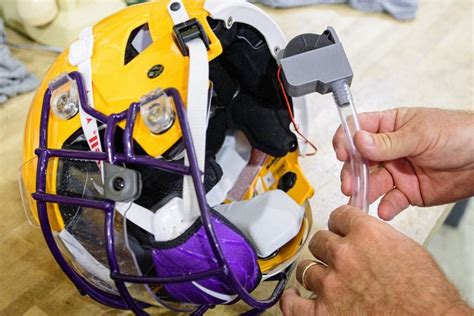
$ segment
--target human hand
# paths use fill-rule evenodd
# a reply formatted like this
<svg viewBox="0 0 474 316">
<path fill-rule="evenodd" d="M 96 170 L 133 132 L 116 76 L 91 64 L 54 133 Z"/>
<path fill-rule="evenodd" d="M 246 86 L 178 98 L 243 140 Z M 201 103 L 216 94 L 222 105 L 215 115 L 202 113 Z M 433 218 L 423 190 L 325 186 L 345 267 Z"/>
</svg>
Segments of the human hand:
<svg viewBox="0 0 474 316">
<path fill-rule="evenodd" d="M 315 299 L 302 298 L 295 288 L 286 289 L 280 301 L 280 308 L 285 316 L 296 315 L 377 315 L 386 314 L 390 315 L 409 314 L 421 315 L 444 314 L 471 314 L 471 310 L 462 300 L 457 291 L 445 277 L 429 254 L 422 247 L 387 224 L 366 214 L 361 210 L 348 206 L 342 206 L 331 214 L 328 224 L 330 231 L 318 231 L 310 241 L 309 248 L 312 254 L 327 265 L 318 264 L 312 266 L 306 271 L 303 284 L 303 270 L 314 261 L 304 260 L 297 266 L 296 279 L 317 295 Z"/>
<path fill-rule="evenodd" d="M 400 108 L 381 112 L 365 113 L 358 115 L 362 131 L 355 134 L 354 140 L 357 148 L 363 156 L 371 161 L 371 171 L 369 181 L 369 203 L 383 196 L 378 208 L 380 218 L 390 220 L 410 205 L 425 206 L 444 204 L 474 195 L 474 114 L 470 113 L 434 109 L 412 108 Z M 345 135 L 340 126 L 333 139 L 333 144 L 338 159 L 345 162 L 341 172 L 341 190 L 348 197 L 351 193 L 351 178 L 349 156 L 345 146 Z"/>
</svg>

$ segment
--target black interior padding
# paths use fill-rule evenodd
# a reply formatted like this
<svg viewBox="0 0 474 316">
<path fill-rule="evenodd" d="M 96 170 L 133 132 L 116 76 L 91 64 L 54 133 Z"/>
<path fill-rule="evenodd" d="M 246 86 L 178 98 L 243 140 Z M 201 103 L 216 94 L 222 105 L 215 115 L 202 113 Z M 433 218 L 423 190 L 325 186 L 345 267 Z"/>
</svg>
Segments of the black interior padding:
<svg viewBox="0 0 474 316">
<path fill-rule="evenodd" d="M 233 121 L 239 129 L 243 131 L 252 146 L 274 157 L 281 157 L 286 155 L 294 145 L 296 141 L 295 135 L 286 128 L 290 123 L 290 119 L 286 110 L 282 109 L 274 110 L 261 105 L 263 102 L 247 94 L 241 94 L 238 101 L 232 104 L 231 110 Z"/>
<path fill-rule="evenodd" d="M 215 155 L 221 147 L 224 141 L 226 132 L 229 128 L 227 112 L 228 107 L 239 94 L 240 88 L 237 80 L 233 79 L 229 72 L 227 71 L 221 58 L 219 58 L 211 63 L 210 64 L 210 79 L 213 83 L 214 90 L 211 101 L 211 115 L 208 126 L 206 138 L 206 150 L 211 155 Z"/>
<path fill-rule="evenodd" d="M 220 134 L 222 130 L 239 129 L 245 134 L 252 146 L 270 155 L 280 157 L 295 149 L 297 143 L 296 138 L 289 128 L 291 122 L 290 117 L 277 81 L 277 64 L 263 36 L 251 26 L 237 23 L 229 30 L 223 26 L 223 22 L 218 22 L 208 19 L 218 38 L 223 41 L 224 53 L 210 64 L 210 77 L 213 82 L 216 93 L 212 106 L 216 111 L 209 123 L 207 151 L 214 154 L 220 149 L 224 140 L 224 134 Z M 220 112 L 225 110 L 227 118 L 225 123 Z"/>
<path fill-rule="evenodd" d="M 213 31 L 219 39 L 224 51 L 234 42 L 237 35 L 238 29 L 237 24 L 235 24 L 229 29 L 226 28 L 223 21 L 221 21 L 215 20 L 211 18 L 207 18 L 208 22 Z"/>
<path fill-rule="evenodd" d="M 217 110 L 215 114 L 209 121 L 206 139 L 206 150 L 209 155 L 215 155 L 219 150 L 222 146 L 225 139 L 225 134 L 228 128 L 227 119 L 227 115 L 225 111 Z"/>
<path fill-rule="evenodd" d="M 215 95 L 212 106 L 219 108 L 223 108 L 227 105 L 230 104 L 239 92 L 240 89 L 238 81 L 232 77 L 232 76 L 226 68 L 226 64 L 222 58 L 219 58 L 214 61 L 210 63 L 209 69 L 210 75 L 210 79 L 213 83 Z"/>
<path fill-rule="evenodd" d="M 223 54 L 223 58 L 229 67 L 229 71 L 238 81 L 243 90 L 265 101 L 266 105 L 274 109 L 283 108 L 284 106 L 278 87 L 276 75 L 277 71 L 277 64 L 263 36 L 253 28 L 242 24 L 237 24 L 238 30 L 235 40 Z"/>
<path fill-rule="evenodd" d="M 174 174 L 164 171 L 143 166 L 134 166 L 134 169 L 140 171 L 142 178 L 142 195 L 134 202 L 148 209 L 153 210 L 157 204 L 164 200 L 168 201 L 173 197 L 182 197 L 183 176 Z M 208 156 L 205 163 L 204 180 L 204 185 L 206 192 L 210 191 L 222 176 L 222 170 L 213 157 Z M 178 163 L 184 164 L 184 160 L 180 160 Z"/>
<path fill-rule="evenodd" d="M 156 274 L 150 245 L 139 240 L 137 237 L 139 234 L 137 233 L 140 228 L 132 223 L 127 222 L 127 229 L 129 245 L 133 252 L 137 260 L 137 262 L 143 275 L 148 276 L 155 276 Z"/>
</svg>

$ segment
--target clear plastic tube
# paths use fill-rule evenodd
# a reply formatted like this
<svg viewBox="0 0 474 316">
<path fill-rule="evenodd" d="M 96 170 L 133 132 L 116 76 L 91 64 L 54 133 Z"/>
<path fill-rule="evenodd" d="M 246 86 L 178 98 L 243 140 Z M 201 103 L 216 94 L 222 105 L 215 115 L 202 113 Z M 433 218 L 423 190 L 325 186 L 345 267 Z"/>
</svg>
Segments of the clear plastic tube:
<svg viewBox="0 0 474 316">
<path fill-rule="evenodd" d="M 335 99 L 346 138 L 346 148 L 348 152 L 351 165 L 352 179 L 352 194 L 350 204 L 353 206 L 361 209 L 368 213 L 369 205 L 368 197 L 369 175 L 369 170 L 368 161 L 364 159 L 357 149 L 354 142 L 354 136 L 356 132 L 360 131 L 360 126 L 351 92 L 350 93 L 349 85 L 345 82 L 335 83 L 333 90 L 334 99 Z"/>
</svg>

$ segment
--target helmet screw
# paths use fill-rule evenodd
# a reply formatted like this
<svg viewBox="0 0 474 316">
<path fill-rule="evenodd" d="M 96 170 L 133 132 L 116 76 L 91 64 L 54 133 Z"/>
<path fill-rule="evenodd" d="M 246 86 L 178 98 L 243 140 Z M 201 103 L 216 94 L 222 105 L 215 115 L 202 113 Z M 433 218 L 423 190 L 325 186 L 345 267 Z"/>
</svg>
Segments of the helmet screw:
<svg viewBox="0 0 474 316">
<path fill-rule="evenodd" d="M 290 152 L 294 152 L 298 147 L 298 145 L 297 141 L 293 141 L 290 145 L 290 149 L 289 150 Z"/>
<path fill-rule="evenodd" d="M 155 65 L 150 68 L 147 74 L 148 78 L 153 79 L 159 76 L 163 73 L 164 69 L 164 66 L 159 64 L 157 65 Z"/>
<path fill-rule="evenodd" d="M 177 11 L 180 10 L 181 6 L 179 2 L 174 2 L 170 5 L 170 9 L 173 11 Z"/>
<path fill-rule="evenodd" d="M 121 191 L 123 190 L 125 186 L 125 182 L 123 178 L 119 177 L 118 177 L 113 180 L 113 188 L 117 191 Z"/>
<path fill-rule="evenodd" d="M 297 180 L 297 176 L 296 173 L 292 172 L 286 172 L 280 179 L 278 185 L 278 189 L 283 190 L 281 191 L 287 192 L 295 186 Z"/>
<path fill-rule="evenodd" d="M 233 22 L 233 19 L 231 15 L 227 20 L 227 28 L 231 28 L 233 24 L 234 20 Z"/>
</svg>

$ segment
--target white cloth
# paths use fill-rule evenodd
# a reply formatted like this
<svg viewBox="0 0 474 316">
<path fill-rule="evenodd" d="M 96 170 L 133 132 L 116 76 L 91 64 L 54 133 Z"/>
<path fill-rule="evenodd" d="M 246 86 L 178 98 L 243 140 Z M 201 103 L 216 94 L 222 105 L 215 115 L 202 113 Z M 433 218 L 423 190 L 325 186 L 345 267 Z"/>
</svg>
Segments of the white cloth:
<svg viewBox="0 0 474 316">
<path fill-rule="evenodd" d="M 418 7 L 418 0 L 252 0 L 252 2 L 258 2 L 273 7 L 282 7 L 280 8 L 316 4 L 329 4 L 333 3 L 335 4 L 346 3 L 356 9 L 367 12 L 385 12 L 397 19 L 402 20 L 410 20 L 415 18 Z"/>
</svg>

